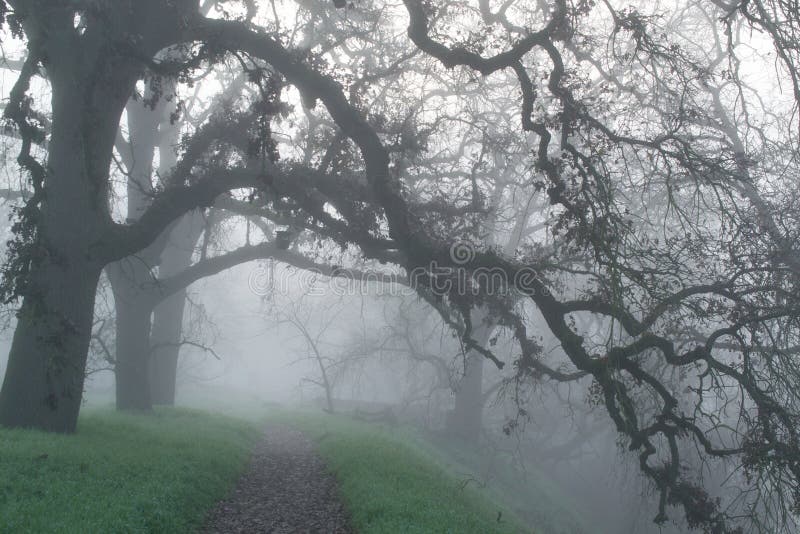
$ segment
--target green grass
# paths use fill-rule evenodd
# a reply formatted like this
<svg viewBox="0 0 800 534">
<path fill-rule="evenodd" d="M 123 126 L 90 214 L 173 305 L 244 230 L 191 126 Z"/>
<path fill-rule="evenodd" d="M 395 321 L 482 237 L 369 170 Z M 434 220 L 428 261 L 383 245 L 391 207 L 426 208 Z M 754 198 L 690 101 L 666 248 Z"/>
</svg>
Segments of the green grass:
<svg viewBox="0 0 800 534">
<path fill-rule="evenodd" d="M 234 410 L 237 418 L 187 409 L 159 409 L 152 416 L 121 414 L 108 409 L 84 409 L 76 435 L 66 436 L 30 431 L 0 429 L 0 533 L 13 532 L 105 533 L 110 532 L 191 532 L 201 525 L 206 512 L 227 493 L 242 470 L 258 436 L 265 407 L 256 405 L 246 411 Z M 338 481 L 340 491 L 355 528 L 361 533 L 530 533 L 513 498 L 473 481 L 464 485 L 477 458 L 466 458 L 475 452 L 447 450 L 447 445 L 432 442 L 412 429 L 362 423 L 340 416 L 286 411 L 270 408 L 269 419 L 298 427 L 317 442 L 319 452 Z M 557 518 L 553 523 L 533 521 L 537 533 L 566 532 L 572 529 L 555 528 L 569 512 L 553 503 L 554 496 L 541 493 L 533 500 L 523 487 L 515 488 L 521 503 L 539 507 L 544 517 Z"/>
<path fill-rule="evenodd" d="M 427 434 L 423 435 L 413 431 L 408 433 L 411 441 L 427 451 L 450 469 L 462 473 L 475 473 L 477 478 L 487 481 L 487 491 L 534 527 L 537 532 L 552 534 L 600 534 L 599 530 L 588 522 L 580 513 L 582 507 L 567 494 L 534 464 L 528 463 L 524 467 L 512 462 L 509 455 L 447 439 L 443 435 Z"/>
<path fill-rule="evenodd" d="M 473 484 L 463 485 L 464 479 L 449 469 L 423 448 L 416 445 L 400 431 L 378 425 L 361 423 L 343 417 L 277 412 L 270 415 L 271 419 L 293 425 L 303 431 L 317 442 L 319 452 L 338 481 L 341 494 L 355 527 L 360 534 L 409 533 L 507 533 L 530 532 L 513 513 L 493 500 L 492 496 L 475 488 Z M 502 512 L 501 521 L 497 522 L 498 512 Z"/>
<path fill-rule="evenodd" d="M 219 499 L 225 496 L 244 467 L 250 451 L 258 436 L 258 426 L 246 421 L 184 409 L 162 409 L 151 415 L 126 415 L 104 410 L 84 410 L 75 435 L 55 435 L 29 430 L 0 429 L 0 532 L 114 533 L 119 532 L 191 532 L 201 524 L 205 513 Z"/>
</svg>

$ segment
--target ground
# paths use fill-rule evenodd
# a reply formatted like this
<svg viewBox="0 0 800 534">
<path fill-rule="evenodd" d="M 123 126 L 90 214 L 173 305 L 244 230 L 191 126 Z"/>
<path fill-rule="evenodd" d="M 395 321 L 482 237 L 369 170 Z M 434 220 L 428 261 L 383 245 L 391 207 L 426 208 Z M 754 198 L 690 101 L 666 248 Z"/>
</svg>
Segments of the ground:
<svg viewBox="0 0 800 534">
<path fill-rule="evenodd" d="M 451 465 L 416 437 L 414 430 L 401 426 L 360 423 L 347 416 L 255 406 L 232 417 L 187 408 L 161 408 L 150 414 L 122 414 L 107 408 L 84 409 L 76 435 L 56 435 L 38 431 L 0 429 L 0 532 L 74 533 L 79 532 L 193 533 L 198 532 L 357 532 L 361 534 L 414 533 L 512 534 L 538 532 L 561 534 L 595 531 L 521 520 L 513 509 L 503 504 L 507 496 L 467 481 L 480 476 L 463 465 Z M 523 498 L 528 507 L 544 508 L 557 518 L 563 515 L 560 508 Z"/>
<path fill-rule="evenodd" d="M 249 465 L 229 497 L 216 505 L 203 530 L 207 533 L 242 533 L 267 532 L 276 534 L 302 532 L 324 532 L 334 534 L 352 533 L 347 516 L 339 497 L 335 480 L 327 470 L 307 437 L 299 431 L 280 424 L 272 423 L 266 426 L 264 435 L 255 448 Z"/>
</svg>

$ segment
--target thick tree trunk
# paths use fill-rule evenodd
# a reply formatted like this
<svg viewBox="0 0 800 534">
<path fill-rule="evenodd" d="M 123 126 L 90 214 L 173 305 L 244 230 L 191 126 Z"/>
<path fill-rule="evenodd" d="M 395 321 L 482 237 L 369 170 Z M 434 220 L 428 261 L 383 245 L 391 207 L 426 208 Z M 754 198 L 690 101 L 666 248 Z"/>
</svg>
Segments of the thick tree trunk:
<svg viewBox="0 0 800 534">
<path fill-rule="evenodd" d="M 65 266 L 49 263 L 39 268 L 36 274 L 38 295 L 25 298 L 20 310 L 0 397 L 0 425 L 8 427 L 27 427 L 58 432 L 75 432 L 82 397 L 86 363 L 93 319 L 94 299 L 101 267 L 73 259 Z"/>
<path fill-rule="evenodd" d="M 101 270 L 104 262 L 102 246 L 105 202 L 104 187 L 111 157 L 113 136 L 121 111 L 121 103 L 108 96 L 119 88 L 107 88 L 101 99 L 89 106 L 87 78 L 71 70 L 68 59 L 48 67 L 53 89 L 53 122 L 44 179 L 44 196 L 36 216 L 27 222 L 36 226 L 36 240 L 26 252 L 33 256 L 22 289 L 24 293 L 0 398 L 0 424 L 11 427 L 28 427 L 60 432 L 73 432 L 76 427 L 83 389 L 86 362 L 93 323 L 94 299 Z M 52 34 L 51 39 L 56 43 L 59 36 Z M 65 48 L 67 54 L 80 54 Z"/>
</svg>

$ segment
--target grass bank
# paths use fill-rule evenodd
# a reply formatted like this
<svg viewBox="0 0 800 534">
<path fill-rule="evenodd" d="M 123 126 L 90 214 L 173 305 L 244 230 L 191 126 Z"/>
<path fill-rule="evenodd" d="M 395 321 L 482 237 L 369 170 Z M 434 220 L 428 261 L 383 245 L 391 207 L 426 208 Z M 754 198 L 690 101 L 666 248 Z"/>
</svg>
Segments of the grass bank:
<svg viewBox="0 0 800 534">
<path fill-rule="evenodd" d="M 0 532 L 176 532 L 191 532 L 201 523 L 204 513 L 219 499 L 225 496 L 244 467 L 252 447 L 259 435 L 258 425 L 247 421 L 185 409 L 161 409 L 151 416 L 122 414 L 106 410 L 85 410 L 80 419 L 77 434 L 68 436 L 48 434 L 36 431 L 0 429 Z"/>
<path fill-rule="evenodd" d="M 581 514 L 583 508 L 580 503 L 574 500 L 544 472 L 531 462 L 523 465 L 513 460 L 509 452 L 502 453 L 484 445 L 480 448 L 449 439 L 440 434 L 425 434 L 409 431 L 409 439 L 456 473 L 470 474 L 487 485 L 482 490 L 494 496 L 541 534 L 603 534 L 600 530 Z"/>
<path fill-rule="evenodd" d="M 345 417 L 288 412 L 274 412 L 269 418 L 298 427 L 317 442 L 319 452 L 338 481 L 341 495 L 351 515 L 354 527 L 362 534 L 407 533 L 509 533 L 530 532 L 515 515 L 473 484 L 464 484 L 465 479 L 449 469 L 423 448 L 418 446 L 399 430 L 374 424 L 361 423 Z"/>
</svg>

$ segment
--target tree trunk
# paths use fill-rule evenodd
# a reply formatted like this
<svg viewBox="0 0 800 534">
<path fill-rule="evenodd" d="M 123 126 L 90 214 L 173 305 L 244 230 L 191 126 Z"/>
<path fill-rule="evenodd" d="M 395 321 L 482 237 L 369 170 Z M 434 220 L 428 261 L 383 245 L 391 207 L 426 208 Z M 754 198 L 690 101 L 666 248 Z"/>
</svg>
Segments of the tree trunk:
<svg viewBox="0 0 800 534">
<path fill-rule="evenodd" d="M 152 302 L 142 286 L 148 282 L 149 272 L 147 267 L 127 259 L 108 266 L 107 270 L 114 294 L 116 319 L 116 360 L 115 364 L 116 386 L 116 406 L 118 410 L 150 411 L 152 407 L 150 388 L 150 348 L 149 343 L 151 326 Z"/>
<path fill-rule="evenodd" d="M 176 393 L 177 367 L 181 340 L 186 295 L 186 291 L 181 291 L 160 302 L 155 310 L 152 332 L 150 343 L 152 352 L 151 365 L 151 390 L 153 403 L 163 405 L 174 405 Z"/>
<path fill-rule="evenodd" d="M 22 286 L 17 288 L 23 296 L 0 397 L 0 424 L 10 427 L 27 427 L 60 432 L 71 432 L 75 430 L 82 397 L 86 363 L 93 322 L 94 300 L 101 269 L 104 263 L 102 241 L 105 224 L 105 189 L 111 157 L 113 140 L 124 100 L 114 100 L 120 87 L 113 86 L 95 94 L 86 84 L 92 81 L 74 70 L 81 52 L 67 48 L 57 48 L 69 57 L 47 64 L 53 90 L 52 102 L 53 116 L 47 164 L 44 170 L 44 196 L 35 217 L 26 223 L 35 226 L 36 237 L 30 248 L 24 247 L 23 252 L 32 256 Z M 48 37 L 58 43 L 59 34 Z"/>
<path fill-rule="evenodd" d="M 465 373 L 457 385 L 455 392 L 455 405 L 447 420 L 447 429 L 450 434 L 466 441 L 474 442 L 479 439 L 482 426 L 483 396 L 482 388 L 484 356 L 474 351 L 470 351 L 467 355 Z"/>
<path fill-rule="evenodd" d="M 155 308 L 152 333 L 150 343 L 152 353 L 151 366 L 151 391 L 154 404 L 175 405 L 177 370 L 181 342 L 186 296 L 186 291 L 182 290 L 161 301 Z M 183 216 L 171 231 L 168 245 L 162 254 L 158 277 L 163 279 L 177 274 L 190 266 L 195 247 L 204 227 L 204 219 L 199 211 L 194 211 Z"/>
<path fill-rule="evenodd" d="M 118 410 L 150 411 L 152 407 L 150 387 L 150 348 L 149 344 L 153 306 L 150 296 L 152 289 L 152 278 L 151 269 L 157 262 L 159 245 L 155 244 L 136 255 L 126 258 L 108 266 L 107 271 L 115 299 L 116 329 L 116 406 Z M 153 188 L 152 177 L 153 163 L 158 126 L 163 114 L 163 106 L 149 107 L 137 99 L 129 100 L 126 108 L 129 127 L 129 136 L 127 162 L 128 171 L 127 190 L 127 221 L 132 222 L 138 220 L 147 208 Z M 145 97 L 149 98 L 153 96 L 146 85 Z"/>
<path fill-rule="evenodd" d="M 66 267 L 48 262 L 36 271 L 38 295 L 24 298 L 18 317 L 0 397 L 0 426 L 34 428 L 58 432 L 75 432 L 82 397 L 86 363 L 93 319 L 94 299 L 101 268 L 97 265 L 72 261 Z"/>
<path fill-rule="evenodd" d="M 150 411 L 152 407 L 149 378 L 149 340 L 151 315 L 152 309 L 135 302 L 116 309 L 117 316 L 116 361 L 115 371 L 116 375 L 116 406 L 118 410 Z"/>
<path fill-rule="evenodd" d="M 446 425 L 448 433 L 465 441 L 474 442 L 478 440 L 482 429 L 483 397 L 483 369 L 485 357 L 472 349 L 466 356 L 464 374 L 455 388 L 455 408 L 448 414 Z M 479 344 L 485 347 L 494 329 L 494 325 L 489 318 L 488 312 L 484 310 L 476 310 L 472 315 L 473 332 L 471 337 Z"/>
</svg>

